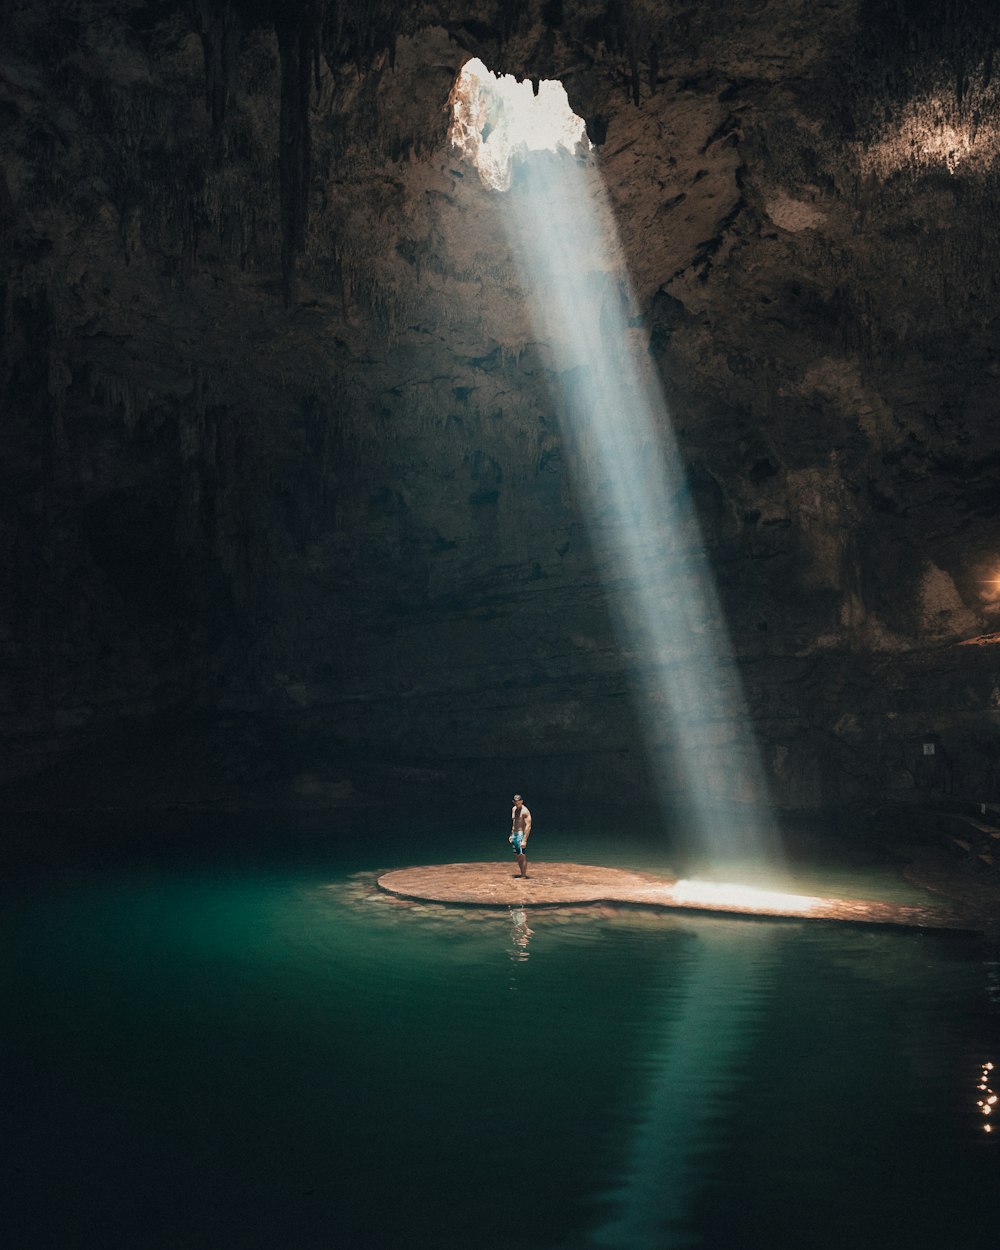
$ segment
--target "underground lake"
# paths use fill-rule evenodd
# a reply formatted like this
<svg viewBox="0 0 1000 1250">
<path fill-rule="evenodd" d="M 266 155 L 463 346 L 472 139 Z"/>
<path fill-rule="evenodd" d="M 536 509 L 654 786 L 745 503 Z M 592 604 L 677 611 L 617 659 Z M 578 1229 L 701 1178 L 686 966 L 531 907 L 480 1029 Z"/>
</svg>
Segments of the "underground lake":
<svg viewBox="0 0 1000 1250">
<path fill-rule="evenodd" d="M 23 865 L 3 885 L 4 1096 L 11 1247 L 404 1247 L 559 1250 L 587 1247 L 915 1247 L 983 1250 L 995 1244 L 996 1142 L 988 1113 L 1000 1002 L 998 965 L 981 937 L 890 928 L 655 912 L 608 906 L 488 909 L 406 903 L 376 890 L 377 871 L 423 862 L 501 859 L 496 828 L 408 823 L 349 841 L 291 834 L 280 818 L 249 829 L 218 817 L 215 837 L 153 838 L 142 850 L 61 850 L 61 864 Z M 784 888 L 897 902 L 926 901 L 890 861 L 810 838 L 791 838 Z M 649 832 L 544 828 L 545 857 L 669 873 L 670 856 Z"/>
</svg>

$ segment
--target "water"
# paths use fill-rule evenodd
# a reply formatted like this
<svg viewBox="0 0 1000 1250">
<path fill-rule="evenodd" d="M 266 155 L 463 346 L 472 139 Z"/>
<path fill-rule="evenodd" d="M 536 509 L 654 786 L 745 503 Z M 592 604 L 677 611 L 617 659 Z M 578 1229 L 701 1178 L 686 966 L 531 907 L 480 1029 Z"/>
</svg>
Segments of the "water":
<svg viewBox="0 0 1000 1250">
<path fill-rule="evenodd" d="M 439 1247 L 483 1250 L 670 1247 L 919 1248 L 977 1250 L 995 1245 L 995 1143 L 976 1104 L 982 1062 L 997 1058 L 996 972 L 975 942 L 952 936 L 792 922 L 768 922 L 610 910 L 477 912 L 404 904 L 372 891 L 374 870 L 433 860 L 505 858 L 503 836 L 449 831 L 435 851 L 429 834 L 334 850 L 319 841 L 270 850 L 255 842 L 212 849 L 192 843 L 166 855 L 78 861 L 71 869 L 19 877 L 5 886 L 2 928 L 3 1072 L 7 1245 L 19 1247 L 184 1248 Z M 795 889 L 904 900 L 914 896 L 887 868 L 813 856 L 789 870 Z M 565 836 L 538 828 L 538 855 L 669 871 L 651 843 Z"/>
</svg>

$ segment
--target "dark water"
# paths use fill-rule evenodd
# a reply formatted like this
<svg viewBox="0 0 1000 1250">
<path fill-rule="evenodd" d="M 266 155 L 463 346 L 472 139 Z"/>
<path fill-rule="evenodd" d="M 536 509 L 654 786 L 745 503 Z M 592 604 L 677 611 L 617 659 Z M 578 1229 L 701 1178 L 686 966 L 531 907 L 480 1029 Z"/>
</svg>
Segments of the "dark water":
<svg viewBox="0 0 1000 1250">
<path fill-rule="evenodd" d="M 503 857 L 499 838 L 427 831 L 414 840 L 328 846 L 321 839 L 279 850 L 252 842 L 123 856 L 18 876 L 5 887 L 2 925 L 4 1213 L 10 1247 L 192 1248 L 430 1247 L 493 1250 L 653 1247 L 982 1250 L 996 1245 L 998 1153 L 977 1102 L 983 1063 L 1000 1059 L 996 970 L 975 940 L 832 925 L 589 911 L 470 912 L 400 904 L 370 889 L 375 870 L 409 863 Z M 806 892 L 913 899 L 888 868 L 812 857 L 795 864 L 782 883 Z M 670 870 L 669 858 L 649 842 L 575 838 L 546 831 L 545 857 Z"/>
</svg>

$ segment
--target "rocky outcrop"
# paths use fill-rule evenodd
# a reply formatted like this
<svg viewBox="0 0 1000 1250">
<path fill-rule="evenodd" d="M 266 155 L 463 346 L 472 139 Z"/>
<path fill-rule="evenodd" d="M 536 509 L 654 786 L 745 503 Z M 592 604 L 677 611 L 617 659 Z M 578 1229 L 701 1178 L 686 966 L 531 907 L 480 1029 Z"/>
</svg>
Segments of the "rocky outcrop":
<svg viewBox="0 0 1000 1250">
<path fill-rule="evenodd" d="M 990 8 L 887 3 L 619 3 L 430 4 L 78 3 L 56 21 L 46 5 L 9 4 L 10 38 L 0 56 L 3 107 L 0 569 L 0 776 L 50 798 L 38 779 L 53 767 L 81 802 L 114 795 L 126 770 L 136 799 L 335 802 L 365 790 L 372 760 L 391 762 L 402 787 L 421 769 L 442 781 L 530 775 L 536 788 L 639 791 L 649 782 L 632 700 L 633 676 L 609 622 L 601 527 L 580 511 L 555 397 L 567 384 L 526 318 L 523 284 L 497 222 L 503 207 L 448 141 L 449 96 L 468 57 L 533 80 L 559 77 L 588 128 L 634 286 L 633 319 L 660 372 L 775 801 L 799 809 L 854 802 L 921 785 L 996 790 L 1000 532 L 997 435 L 997 21 Z"/>
</svg>

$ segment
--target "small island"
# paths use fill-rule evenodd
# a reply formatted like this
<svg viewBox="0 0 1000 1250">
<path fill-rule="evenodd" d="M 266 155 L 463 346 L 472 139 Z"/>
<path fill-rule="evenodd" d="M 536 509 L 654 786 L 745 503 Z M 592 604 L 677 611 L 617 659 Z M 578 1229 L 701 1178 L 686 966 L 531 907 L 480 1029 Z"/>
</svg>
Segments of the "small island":
<svg viewBox="0 0 1000 1250">
<path fill-rule="evenodd" d="M 398 897 L 425 902 L 482 907 L 535 906 L 553 907 L 597 903 L 747 916 L 848 922 L 913 928 L 975 932 L 984 927 L 974 914 L 960 910 L 872 900 L 840 899 L 770 891 L 763 888 L 717 882 L 662 878 L 646 873 L 599 866 L 553 862 L 532 862 L 530 876 L 523 879 L 511 873 L 510 863 L 486 862 L 418 866 L 385 872 L 377 877 L 378 888 Z"/>
</svg>

